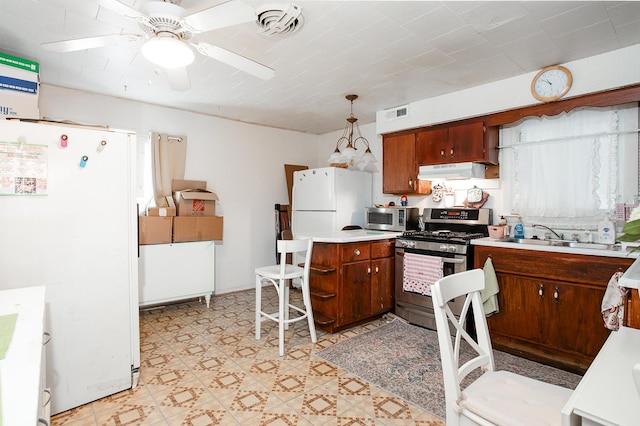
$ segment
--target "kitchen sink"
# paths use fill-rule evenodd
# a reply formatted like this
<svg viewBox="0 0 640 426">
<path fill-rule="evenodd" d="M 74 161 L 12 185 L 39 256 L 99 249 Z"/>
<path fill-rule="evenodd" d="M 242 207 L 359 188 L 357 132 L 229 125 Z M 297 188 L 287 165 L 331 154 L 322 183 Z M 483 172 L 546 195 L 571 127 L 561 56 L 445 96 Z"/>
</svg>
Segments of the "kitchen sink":
<svg viewBox="0 0 640 426">
<path fill-rule="evenodd" d="M 540 245 L 545 246 L 568 247 L 585 249 L 606 250 L 610 249 L 610 246 L 605 244 L 584 242 L 580 242 L 568 240 L 540 239 L 530 238 L 516 239 L 518 238 L 510 238 L 504 241 L 519 244 Z"/>
</svg>

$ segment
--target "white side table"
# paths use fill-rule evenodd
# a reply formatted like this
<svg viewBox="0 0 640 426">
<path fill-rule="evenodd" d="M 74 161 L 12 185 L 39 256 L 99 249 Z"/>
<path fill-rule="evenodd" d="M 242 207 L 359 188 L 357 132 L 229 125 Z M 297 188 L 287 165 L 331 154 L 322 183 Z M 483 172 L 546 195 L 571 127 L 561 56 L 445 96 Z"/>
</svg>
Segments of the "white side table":
<svg viewBox="0 0 640 426">
<path fill-rule="evenodd" d="M 640 362 L 640 330 L 626 327 L 622 327 L 616 332 L 612 331 L 610 335 L 562 411 L 562 426 L 593 426 L 597 425 L 612 426 L 632 426 L 640 424 L 640 395 L 635 385 L 632 374 L 632 367 Z"/>
</svg>

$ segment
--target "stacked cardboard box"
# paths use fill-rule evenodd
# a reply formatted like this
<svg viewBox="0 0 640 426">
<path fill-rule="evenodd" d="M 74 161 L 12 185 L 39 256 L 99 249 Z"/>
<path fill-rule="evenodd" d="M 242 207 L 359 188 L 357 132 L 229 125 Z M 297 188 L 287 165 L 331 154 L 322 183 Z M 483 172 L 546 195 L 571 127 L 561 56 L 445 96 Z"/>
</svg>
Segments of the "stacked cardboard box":
<svg viewBox="0 0 640 426">
<path fill-rule="evenodd" d="M 40 119 L 38 106 L 39 92 L 39 64 L 36 62 L 2 53 L 0 53 L 0 118 L 19 118 Z"/>
<path fill-rule="evenodd" d="M 206 190 L 206 181 L 173 180 L 172 185 L 173 197 L 169 196 L 165 199 L 157 200 L 158 207 L 147 208 L 147 215 L 139 217 L 140 245 L 179 242 L 216 240 L 222 240 L 223 230 L 223 218 L 215 215 L 215 203 L 218 198 L 216 194 Z"/>
<path fill-rule="evenodd" d="M 179 242 L 213 240 L 222 240 L 223 226 L 223 218 L 219 216 L 215 216 L 215 203 L 218 199 L 216 194 L 206 190 L 206 181 L 173 180 L 172 184 L 172 188 L 177 209 L 177 215 L 174 219 L 173 228 L 173 242 Z"/>
</svg>

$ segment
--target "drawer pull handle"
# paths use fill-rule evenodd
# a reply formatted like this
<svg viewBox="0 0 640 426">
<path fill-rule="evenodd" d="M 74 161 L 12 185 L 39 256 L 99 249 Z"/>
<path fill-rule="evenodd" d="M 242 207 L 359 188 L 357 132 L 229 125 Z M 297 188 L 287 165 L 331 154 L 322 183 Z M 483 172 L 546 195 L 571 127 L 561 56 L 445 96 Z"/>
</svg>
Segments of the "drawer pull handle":
<svg viewBox="0 0 640 426">
<path fill-rule="evenodd" d="M 555 287 L 554 295 L 554 299 L 556 303 L 559 302 L 559 291 L 558 287 Z"/>
<path fill-rule="evenodd" d="M 359 249 L 355 249 L 353 253 L 354 253 L 355 256 L 359 256 L 361 253 Z"/>
<path fill-rule="evenodd" d="M 375 272 L 376 274 L 379 273 L 379 268 L 377 264 L 375 267 Z"/>
<path fill-rule="evenodd" d="M 51 334 L 48 332 L 44 332 L 43 335 L 43 342 L 42 344 L 43 346 L 48 344 L 50 342 L 51 338 Z"/>
<path fill-rule="evenodd" d="M 368 267 L 367 272 L 369 274 L 371 274 L 371 267 Z"/>
<path fill-rule="evenodd" d="M 541 284 L 540 283 L 538 293 L 540 298 L 542 298 L 544 294 L 544 286 Z"/>
</svg>

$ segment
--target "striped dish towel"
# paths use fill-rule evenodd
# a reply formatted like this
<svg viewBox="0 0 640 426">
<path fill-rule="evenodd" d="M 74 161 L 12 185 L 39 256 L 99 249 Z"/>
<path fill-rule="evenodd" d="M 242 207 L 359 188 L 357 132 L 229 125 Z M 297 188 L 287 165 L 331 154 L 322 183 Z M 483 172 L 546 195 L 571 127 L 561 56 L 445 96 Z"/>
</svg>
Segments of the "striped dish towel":
<svg viewBox="0 0 640 426">
<path fill-rule="evenodd" d="M 405 253 L 403 265 L 403 290 L 407 292 L 412 292 L 421 294 L 431 296 L 431 285 L 443 277 L 443 261 L 441 257 L 416 254 L 412 253 Z"/>
</svg>

